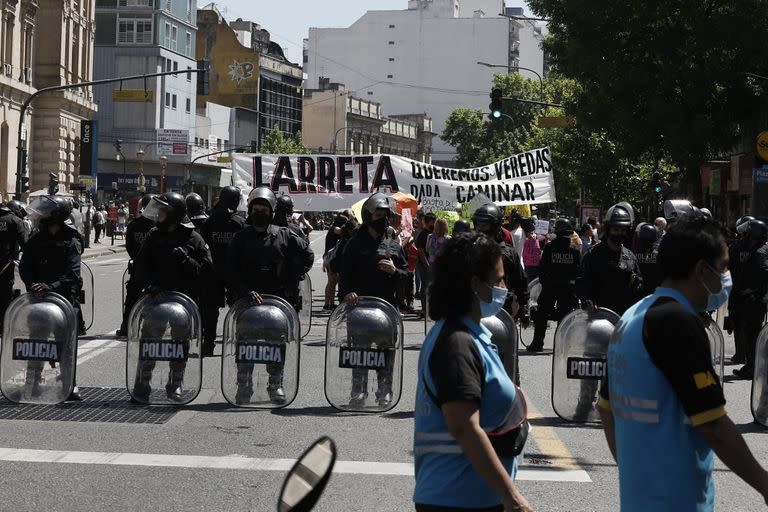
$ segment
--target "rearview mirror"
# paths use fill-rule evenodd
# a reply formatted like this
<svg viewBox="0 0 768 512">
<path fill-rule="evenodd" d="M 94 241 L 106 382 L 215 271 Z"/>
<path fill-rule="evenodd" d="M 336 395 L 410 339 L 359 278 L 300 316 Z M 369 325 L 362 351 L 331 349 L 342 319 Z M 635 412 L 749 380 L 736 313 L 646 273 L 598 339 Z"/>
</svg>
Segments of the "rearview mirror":
<svg viewBox="0 0 768 512">
<path fill-rule="evenodd" d="M 297 461 L 287 475 L 282 488 L 277 508 L 278 512 L 307 512 L 313 509 L 319 498 L 322 494 L 331 475 L 335 462 L 337 453 L 335 443 L 328 437 L 322 437 L 310 446 Z"/>
</svg>

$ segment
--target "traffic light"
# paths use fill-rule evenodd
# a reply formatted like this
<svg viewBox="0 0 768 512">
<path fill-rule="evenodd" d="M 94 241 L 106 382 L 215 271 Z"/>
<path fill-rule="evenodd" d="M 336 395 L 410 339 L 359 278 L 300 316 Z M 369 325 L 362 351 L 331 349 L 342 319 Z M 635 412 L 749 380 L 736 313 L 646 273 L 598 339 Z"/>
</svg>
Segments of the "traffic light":
<svg viewBox="0 0 768 512">
<path fill-rule="evenodd" d="M 206 59 L 201 59 L 197 61 L 197 69 L 199 70 L 197 73 L 197 95 L 201 95 L 204 96 L 209 94 L 209 79 L 210 61 Z"/>
<path fill-rule="evenodd" d="M 490 112 L 490 116 L 491 120 L 497 120 L 501 119 L 502 115 L 503 92 L 501 88 L 493 88 L 490 95 L 491 99 L 491 103 L 489 106 Z"/>
<path fill-rule="evenodd" d="M 29 192 L 30 189 L 29 184 L 29 180 L 30 180 L 29 176 L 25 175 L 22 175 L 20 179 L 21 187 L 19 192 L 23 194 Z"/>
<path fill-rule="evenodd" d="M 48 192 L 49 195 L 55 195 L 59 190 L 59 180 L 57 175 L 53 173 L 49 173 Z"/>
<path fill-rule="evenodd" d="M 653 174 L 653 187 L 654 193 L 659 194 L 661 194 L 662 190 L 662 188 L 661 175 L 659 171 L 655 171 Z"/>
<path fill-rule="evenodd" d="M 120 139 L 116 139 L 114 143 L 114 146 L 116 150 L 116 153 L 121 155 L 122 153 L 122 140 Z"/>
</svg>

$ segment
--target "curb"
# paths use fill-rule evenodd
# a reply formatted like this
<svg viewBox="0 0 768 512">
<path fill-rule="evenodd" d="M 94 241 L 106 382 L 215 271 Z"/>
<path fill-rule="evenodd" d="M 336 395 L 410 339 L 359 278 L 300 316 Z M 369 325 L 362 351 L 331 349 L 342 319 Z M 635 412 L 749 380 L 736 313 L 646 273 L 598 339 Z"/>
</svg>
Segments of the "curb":
<svg viewBox="0 0 768 512">
<path fill-rule="evenodd" d="M 114 246 L 114 248 L 102 248 L 96 249 L 90 248 L 85 251 L 92 250 L 95 252 L 90 252 L 84 253 L 81 257 L 81 259 L 92 259 L 107 255 L 110 255 L 124 253 L 126 252 L 126 248 L 123 244 L 122 246 Z"/>
</svg>

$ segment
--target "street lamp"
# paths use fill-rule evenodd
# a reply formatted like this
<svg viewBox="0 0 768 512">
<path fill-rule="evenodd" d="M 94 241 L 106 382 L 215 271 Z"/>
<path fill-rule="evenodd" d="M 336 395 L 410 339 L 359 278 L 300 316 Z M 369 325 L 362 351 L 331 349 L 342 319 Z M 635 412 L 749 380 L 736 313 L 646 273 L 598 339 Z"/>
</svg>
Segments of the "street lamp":
<svg viewBox="0 0 768 512">
<path fill-rule="evenodd" d="M 145 186 L 144 169 L 144 163 L 145 153 L 143 149 L 139 148 L 137 152 L 138 170 L 137 191 L 143 194 L 146 190 Z"/>
<path fill-rule="evenodd" d="M 521 70 L 527 71 L 535 75 L 538 79 L 540 83 L 540 101 L 544 102 L 544 84 L 542 75 L 538 72 L 532 69 L 520 66 L 502 65 L 491 64 L 486 62 L 478 61 L 477 64 L 485 67 L 492 68 L 505 68 L 509 71 L 507 73 L 518 72 Z"/>
<path fill-rule="evenodd" d="M 160 162 L 160 172 L 161 170 L 160 179 L 159 190 L 160 194 L 165 193 L 165 175 L 168 157 L 165 155 L 163 155 L 159 158 Z"/>
</svg>

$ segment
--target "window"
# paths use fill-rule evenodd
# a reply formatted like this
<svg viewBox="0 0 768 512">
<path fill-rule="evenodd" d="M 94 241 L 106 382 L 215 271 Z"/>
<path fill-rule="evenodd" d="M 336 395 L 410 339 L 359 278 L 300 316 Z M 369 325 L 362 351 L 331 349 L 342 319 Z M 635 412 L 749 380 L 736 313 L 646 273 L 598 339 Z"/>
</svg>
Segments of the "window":
<svg viewBox="0 0 768 512">
<path fill-rule="evenodd" d="M 165 60 L 165 71 L 167 72 L 172 71 L 172 63 L 171 59 L 167 58 Z"/>
<path fill-rule="evenodd" d="M 391 28 L 389 29 L 395 28 L 395 25 L 394 24 L 390 24 L 388 28 Z"/>
<path fill-rule="evenodd" d="M 170 48 L 175 51 L 178 50 L 178 29 L 176 26 L 172 26 L 171 31 L 171 43 Z"/>
<path fill-rule="evenodd" d="M 132 18 L 118 18 L 118 44 L 145 44 L 152 43 L 152 21 L 151 17 L 141 18 L 136 17 Z"/>
<path fill-rule="evenodd" d="M 173 64 L 173 71 L 178 71 L 178 62 L 174 61 Z"/>
<path fill-rule="evenodd" d="M 192 99 L 188 98 L 186 100 L 186 113 L 190 113 L 191 111 L 191 100 Z"/>
<path fill-rule="evenodd" d="M 189 82 L 191 82 L 191 73 L 188 71 L 186 74 L 186 80 Z M 191 70 L 191 67 L 189 66 L 187 66 L 187 70 Z"/>
<path fill-rule="evenodd" d="M 188 0 L 187 5 L 187 20 L 190 21 L 192 20 L 193 6 L 193 0 Z"/>
<path fill-rule="evenodd" d="M 170 48 L 171 44 L 170 33 L 171 35 L 171 27 L 170 23 L 166 22 L 165 24 L 164 41 L 164 45 L 166 48 Z"/>
<path fill-rule="evenodd" d="M 151 7 L 154 0 L 119 0 L 118 7 L 137 7 L 135 6 L 144 7 Z"/>
<path fill-rule="evenodd" d="M 190 32 L 186 32 L 185 37 L 185 55 L 190 56 L 192 55 L 192 37 Z"/>
<path fill-rule="evenodd" d="M 175 94 L 174 93 L 171 97 L 171 108 L 174 110 L 178 109 L 177 108 L 177 95 Z"/>
<path fill-rule="evenodd" d="M 367 95 L 372 96 L 374 95 L 374 92 L 372 91 L 367 91 Z"/>
<path fill-rule="evenodd" d="M 169 92 L 166 92 L 165 95 L 165 108 L 170 108 L 171 100 L 171 96 Z"/>
<path fill-rule="evenodd" d="M 395 60 L 395 58 L 389 58 L 389 62 L 394 62 Z"/>
<path fill-rule="evenodd" d="M 395 41 L 389 41 L 388 44 L 391 45 L 395 45 Z"/>
<path fill-rule="evenodd" d="M 391 74 L 387 75 L 388 80 L 389 79 L 391 79 L 394 77 L 392 76 L 394 75 Z"/>
</svg>

